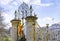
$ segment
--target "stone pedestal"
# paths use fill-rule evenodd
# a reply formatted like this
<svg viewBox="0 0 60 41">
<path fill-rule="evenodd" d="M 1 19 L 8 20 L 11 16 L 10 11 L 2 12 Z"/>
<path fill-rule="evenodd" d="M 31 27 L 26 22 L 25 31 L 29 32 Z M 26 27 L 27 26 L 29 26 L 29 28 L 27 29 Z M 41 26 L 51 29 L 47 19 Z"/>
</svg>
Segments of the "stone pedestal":
<svg viewBox="0 0 60 41">
<path fill-rule="evenodd" d="M 11 22 L 12 24 L 11 34 L 12 36 L 12 41 L 17 41 L 18 39 L 18 27 L 20 20 L 13 19 Z"/>
<path fill-rule="evenodd" d="M 36 41 L 35 38 L 35 24 L 37 17 L 33 16 L 29 16 L 25 18 L 26 22 L 26 40 L 29 41 Z"/>
</svg>

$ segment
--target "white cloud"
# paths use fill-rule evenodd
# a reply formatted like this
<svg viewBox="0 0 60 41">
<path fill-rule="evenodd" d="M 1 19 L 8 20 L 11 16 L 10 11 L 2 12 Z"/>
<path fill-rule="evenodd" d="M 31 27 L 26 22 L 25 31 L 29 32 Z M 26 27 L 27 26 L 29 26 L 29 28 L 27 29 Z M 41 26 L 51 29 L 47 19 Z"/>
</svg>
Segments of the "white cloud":
<svg viewBox="0 0 60 41">
<path fill-rule="evenodd" d="M 23 3 L 21 2 L 29 3 L 31 1 L 29 0 L 15 0 L 20 2 Z"/>
<path fill-rule="evenodd" d="M 0 4 L 4 4 L 5 5 L 9 3 L 9 2 L 13 0 L 0 0 Z"/>
<path fill-rule="evenodd" d="M 42 26 L 46 26 L 46 24 L 47 24 L 51 25 L 53 22 L 52 18 L 53 19 L 54 18 L 48 17 L 44 17 L 46 18 L 40 18 L 37 20 L 39 25 L 42 27 Z"/>
<path fill-rule="evenodd" d="M 28 3 L 31 1 L 29 0 L 23 0 L 23 2 Z"/>
<path fill-rule="evenodd" d="M 41 0 L 36 0 L 38 1 L 34 0 L 31 0 L 30 4 L 39 5 L 44 7 L 45 5 L 47 7 L 53 5 L 53 3 L 44 3 L 46 4 L 41 3 Z"/>
<path fill-rule="evenodd" d="M 4 19 L 2 22 L 4 25 L 12 27 L 11 26 L 10 21 L 11 19 L 9 15 L 7 14 L 9 13 L 3 12 L 2 11 L 2 15 Z"/>
<path fill-rule="evenodd" d="M 30 4 L 40 5 L 41 3 L 41 1 L 39 0 L 30 0 Z"/>
<path fill-rule="evenodd" d="M 32 5 L 37 5 L 45 7 L 46 6 L 47 7 L 53 5 L 53 3 L 44 3 L 46 4 L 41 3 L 41 0 L 17 0 L 21 2 L 21 3 L 24 2 L 28 4 L 32 4 L 30 5 L 34 4 Z"/>
<path fill-rule="evenodd" d="M 49 17 L 45 17 L 44 19 L 43 17 L 43 21 L 51 21 L 53 19 Z"/>
<path fill-rule="evenodd" d="M 40 4 L 40 6 L 46 6 L 47 7 L 53 5 L 53 3 L 47 3 L 45 4 Z"/>
<path fill-rule="evenodd" d="M 53 5 L 53 3 L 44 3 L 46 4 L 41 3 L 41 0 L 15 0 L 16 2 L 13 2 L 14 6 L 15 5 L 19 4 L 17 2 L 21 2 L 20 3 L 24 2 L 28 4 L 30 4 L 39 5 L 45 7 L 43 6 L 48 6 L 46 7 Z M 6 4 L 7 4 L 12 1 L 14 0 L 11 0 L 1 0 L 0 3 L 5 5 Z"/>
<path fill-rule="evenodd" d="M 12 4 L 17 6 L 19 4 L 16 2 L 12 2 Z"/>
<path fill-rule="evenodd" d="M 4 17 L 4 22 L 8 23 L 10 20 L 9 18 L 11 17 L 7 14 L 8 13 L 2 12 L 2 16 Z"/>
</svg>

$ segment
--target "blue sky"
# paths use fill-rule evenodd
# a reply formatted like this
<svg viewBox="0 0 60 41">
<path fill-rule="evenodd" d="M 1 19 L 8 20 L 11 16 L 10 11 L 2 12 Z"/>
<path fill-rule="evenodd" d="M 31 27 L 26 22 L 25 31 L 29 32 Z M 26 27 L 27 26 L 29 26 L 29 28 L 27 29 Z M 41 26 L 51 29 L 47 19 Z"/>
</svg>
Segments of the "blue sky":
<svg viewBox="0 0 60 41">
<path fill-rule="evenodd" d="M 18 6 L 23 2 L 28 3 L 26 4 L 32 5 L 35 13 L 37 14 L 38 20 L 37 20 L 40 26 L 44 26 L 48 23 L 51 25 L 52 24 L 60 22 L 60 0 L 0 0 L 0 7 L 4 8 L 4 12 L 5 10 L 4 14 L 6 15 L 5 18 L 6 16 L 6 21 L 4 22 L 10 23 L 10 20 L 14 18 L 14 11 L 17 10 Z M 2 10 L 3 10 L 3 9 L 2 8 Z M 8 16 L 9 16 L 9 17 L 8 18 Z M 8 22 L 8 20 L 9 20 L 9 21 Z M 10 26 L 11 26 L 11 25 L 10 24 Z"/>
</svg>

